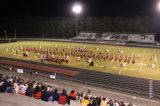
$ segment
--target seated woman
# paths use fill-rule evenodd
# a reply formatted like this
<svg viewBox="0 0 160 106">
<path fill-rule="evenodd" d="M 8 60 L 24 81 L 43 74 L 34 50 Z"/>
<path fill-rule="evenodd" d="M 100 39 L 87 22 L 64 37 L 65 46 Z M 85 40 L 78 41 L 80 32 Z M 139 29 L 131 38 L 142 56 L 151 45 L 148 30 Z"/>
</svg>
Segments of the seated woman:
<svg viewBox="0 0 160 106">
<path fill-rule="evenodd" d="M 63 89 L 61 94 L 60 95 L 58 103 L 64 105 L 65 105 L 67 102 L 69 106 L 70 104 L 70 100 L 66 92 L 67 91 Z"/>
<path fill-rule="evenodd" d="M 76 100 L 77 95 L 75 91 L 73 90 L 72 90 L 69 95 L 69 98 L 72 100 Z"/>
<path fill-rule="evenodd" d="M 89 99 L 88 95 L 87 97 L 86 95 L 83 100 L 82 98 L 81 105 L 82 106 L 88 106 L 90 102 Z"/>
<path fill-rule="evenodd" d="M 27 84 L 25 83 L 26 84 L 22 83 L 21 83 L 19 87 L 19 94 L 24 95 L 25 95 L 27 87 Z"/>
<path fill-rule="evenodd" d="M 33 97 L 34 89 L 33 88 L 33 84 L 31 83 L 30 82 L 26 91 L 26 96 L 31 97 Z"/>
<path fill-rule="evenodd" d="M 101 101 L 101 102 L 100 106 L 106 106 L 107 104 L 106 98 L 104 96 Z"/>
<path fill-rule="evenodd" d="M 34 92 L 34 98 L 37 99 L 41 99 L 42 94 L 41 89 L 41 84 L 39 84 L 39 85 L 35 87 Z"/>
</svg>

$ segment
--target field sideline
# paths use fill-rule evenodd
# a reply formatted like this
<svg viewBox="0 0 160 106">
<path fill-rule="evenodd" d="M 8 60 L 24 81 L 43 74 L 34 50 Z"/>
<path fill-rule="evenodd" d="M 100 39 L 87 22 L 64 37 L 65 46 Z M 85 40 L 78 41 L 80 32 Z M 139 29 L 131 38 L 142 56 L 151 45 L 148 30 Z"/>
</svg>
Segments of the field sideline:
<svg viewBox="0 0 160 106">
<path fill-rule="evenodd" d="M 64 63 L 66 62 L 61 63 L 61 64 L 53 62 L 46 62 L 44 63 L 49 64 L 63 65 L 65 66 L 78 68 L 105 72 L 122 75 L 137 77 L 151 79 L 160 80 L 160 49 L 156 48 L 146 48 L 134 47 L 118 46 L 104 45 L 92 44 L 72 43 L 58 42 L 38 41 L 20 41 L 15 43 L 10 43 L 0 44 L 0 56 L 18 59 L 28 60 L 33 61 L 40 62 L 39 58 L 36 53 L 32 52 L 30 52 L 28 57 L 23 57 L 23 55 L 24 51 L 20 51 L 20 47 L 26 48 L 27 47 L 34 48 L 38 48 L 49 49 L 56 48 L 61 49 L 66 48 L 70 50 L 74 50 L 76 46 L 76 48 L 80 48 L 84 47 L 88 50 L 90 50 L 96 53 L 100 52 L 105 55 L 106 54 L 110 56 L 114 56 L 112 57 L 115 58 L 119 58 L 121 54 L 123 58 L 132 58 L 136 57 L 139 58 L 135 60 L 135 64 L 134 64 L 130 61 L 129 63 L 125 63 L 125 66 L 124 63 L 125 62 L 114 61 L 114 58 L 110 62 L 108 59 L 104 61 L 104 60 L 99 59 L 94 60 L 94 66 L 89 66 L 89 64 L 85 61 L 87 60 L 83 58 L 79 61 L 77 61 L 77 57 L 74 57 L 70 56 L 69 59 L 69 63 Z M 122 67 L 121 68 L 122 63 L 124 66 Z"/>
</svg>

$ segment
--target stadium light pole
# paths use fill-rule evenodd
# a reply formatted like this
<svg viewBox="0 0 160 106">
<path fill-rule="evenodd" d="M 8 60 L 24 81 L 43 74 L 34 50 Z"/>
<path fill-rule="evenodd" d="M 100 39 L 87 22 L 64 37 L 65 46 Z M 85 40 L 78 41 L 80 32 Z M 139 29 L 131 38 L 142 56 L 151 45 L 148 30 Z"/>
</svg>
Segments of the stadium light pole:
<svg viewBox="0 0 160 106">
<path fill-rule="evenodd" d="M 76 15 L 76 37 L 77 35 L 77 26 L 78 28 L 77 19 L 77 14 L 79 14 L 82 10 L 82 6 L 79 4 L 77 4 L 73 6 L 72 10 Z"/>
<path fill-rule="evenodd" d="M 15 40 L 17 38 L 16 34 L 16 30 L 14 31 L 15 33 Z"/>
<path fill-rule="evenodd" d="M 7 33 L 5 28 L 5 37 L 7 41 Z"/>
</svg>

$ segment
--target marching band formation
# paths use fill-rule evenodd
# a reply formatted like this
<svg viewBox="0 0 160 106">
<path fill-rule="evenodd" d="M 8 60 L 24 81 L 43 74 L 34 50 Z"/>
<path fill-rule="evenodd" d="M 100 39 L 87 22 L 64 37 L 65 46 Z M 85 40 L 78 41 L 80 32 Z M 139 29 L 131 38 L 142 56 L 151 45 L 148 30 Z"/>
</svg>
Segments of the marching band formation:
<svg viewBox="0 0 160 106">
<path fill-rule="evenodd" d="M 91 50 L 90 48 L 86 48 L 85 46 L 81 46 L 79 47 L 75 46 L 71 47 L 67 46 L 63 48 L 61 46 L 61 48 L 56 45 L 57 46 L 50 48 L 52 47 L 41 47 L 41 45 L 39 46 L 20 46 L 18 50 L 16 50 L 12 49 L 12 52 L 16 52 L 14 53 L 18 54 L 18 52 L 23 52 L 23 56 L 27 57 L 28 56 L 32 56 L 33 54 L 37 56 L 38 56 L 39 60 L 41 60 L 41 63 L 43 63 L 46 61 L 50 62 L 63 63 L 63 62 L 68 63 L 70 62 L 70 59 L 76 59 L 74 60 L 78 62 L 82 61 L 86 62 L 91 66 L 98 66 L 93 63 L 100 61 L 104 62 L 107 61 L 108 61 L 112 63 L 115 62 L 119 63 L 119 67 L 124 68 L 126 68 L 128 64 L 136 64 L 137 61 L 142 58 L 141 56 L 137 56 L 132 54 L 132 55 L 125 54 L 123 50 L 119 49 L 118 49 L 116 53 L 114 53 L 109 49 L 104 50 L 104 51 L 98 49 L 100 48 L 96 47 L 95 46 L 95 50 Z M 153 69 L 155 68 L 155 64 L 157 60 L 156 59 L 153 55 L 150 60 L 153 61 L 151 60 L 156 61 L 152 63 L 154 64 L 148 64 L 147 66 Z M 9 49 L 5 48 L 5 51 L 8 52 L 9 52 Z"/>
<path fill-rule="evenodd" d="M 40 47 L 32 47 L 28 46 L 24 47 L 20 46 L 19 50 L 24 52 L 27 56 L 30 53 L 34 53 L 42 59 L 47 60 L 45 61 L 57 62 L 61 63 L 64 62 L 68 63 L 71 56 L 71 58 L 76 58 L 77 62 L 80 61 L 82 60 L 80 59 L 84 59 L 89 63 L 99 61 L 107 61 L 107 60 L 111 62 L 119 62 L 121 67 L 123 67 L 127 66 L 125 65 L 130 63 L 135 64 L 136 60 L 142 58 L 134 55 L 128 55 L 123 53 L 123 50 L 118 49 L 117 53 L 111 53 L 109 49 L 107 49 L 103 52 L 98 50 L 100 49 L 96 47 L 96 52 L 95 50 L 91 50 L 87 48 L 84 46 L 79 47 L 75 46 L 73 48 L 69 48 L 69 46 L 65 48 L 61 48 L 57 47 L 53 48 L 49 48 L 43 47 L 43 49 L 40 45 Z"/>
</svg>

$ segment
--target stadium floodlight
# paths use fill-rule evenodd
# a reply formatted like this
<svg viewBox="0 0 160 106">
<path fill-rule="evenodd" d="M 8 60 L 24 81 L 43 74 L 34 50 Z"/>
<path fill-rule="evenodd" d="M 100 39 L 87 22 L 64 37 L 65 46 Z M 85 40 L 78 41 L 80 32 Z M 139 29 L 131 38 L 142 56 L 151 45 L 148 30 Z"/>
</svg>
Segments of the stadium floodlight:
<svg viewBox="0 0 160 106">
<path fill-rule="evenodd" d="M 77 25 L 78 27 L 77 20 L 77 14 L 79 14 L 82 10 L 82 6 L 79 4 L 75 4 L 72 9 L 72 10 L 76 15 L 76 37 L 77 35 Z"/>
<path fill-rule="evenodd" d="M 157 6 L 158 10 L 159 12 L 160 10 L 160 1 L 159 1 Z"/>
<path fill-rule="evenodd" d="M 74 5 L 72 9 L 74 13 L 78 14 L 79 13 L 81 12 L 82 8 L 80 4 L 75 4 L 77 5 Z"/>
</svg>

